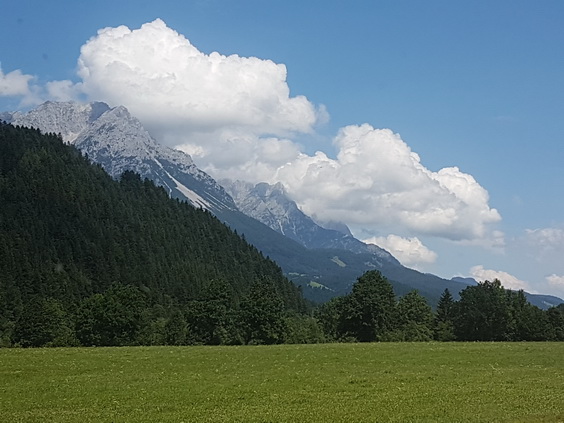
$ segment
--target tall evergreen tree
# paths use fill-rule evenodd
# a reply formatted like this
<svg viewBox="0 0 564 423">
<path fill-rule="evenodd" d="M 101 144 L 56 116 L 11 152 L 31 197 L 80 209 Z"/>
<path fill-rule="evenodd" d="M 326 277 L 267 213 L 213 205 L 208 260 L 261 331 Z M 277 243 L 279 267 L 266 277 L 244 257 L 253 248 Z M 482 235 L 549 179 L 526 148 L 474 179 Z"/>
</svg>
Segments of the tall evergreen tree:
<svg viewBox="0 0 564 423">
<path fill-rule="evenodd" d="M 546 335 L 548 322 L 546 313 L 537 307 L 529 303 L 523 291 L 521 290 L 517 292 L 508 291 L 510 312 L 512 316 L 510 328 L 510 339 L 517 341 L 540 341 L 546 339 Z"/>
<path fill-rule="evenodd" d="M 256 280 L 251 287 L 249 294 L 242 299 L 240 312 L 245 344 L 276 344 L 284 342 L 286 331 L 286 324 L 284 318 L 284 305 L 282 300 L 271 281 L 267 279 Z"/>
<path fill-rule="evenodd" d="M 455 339 L 454 330 L 454 326 L 453 319 L 454 321 L 456 303 L 447 287 L 441 296 L 438 303 L 434 320 L 434 339 L 440 341 L 451 341 Z"/>
<path fill-rule="evenodd" d="M 547 328 L 546 339 L 552 341 L 564 341 L 564 304 L 561 304 L 556 307 L 552 307 L 547 310 L 546 314 L 548 323 Z"/>
<path fill-rule="evenodd" d="M 415 289 L 399 299 L 397 306 L 397 318 L 398 327 L 397 331 L 400 335 L 402 341 L 428 341 L 432 339 L 432 331 L 433 315 L 431 307 L 427 303 L 426 299 L 419 294 Z"/>
</svg>

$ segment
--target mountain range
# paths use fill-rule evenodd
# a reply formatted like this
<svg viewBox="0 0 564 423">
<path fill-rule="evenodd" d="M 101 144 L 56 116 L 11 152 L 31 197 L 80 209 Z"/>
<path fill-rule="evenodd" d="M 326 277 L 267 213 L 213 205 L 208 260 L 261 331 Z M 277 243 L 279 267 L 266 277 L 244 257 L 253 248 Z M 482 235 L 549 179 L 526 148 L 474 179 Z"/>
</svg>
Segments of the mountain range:
<svg viewBox="0 0 564 423">
<path fill-rule="evenodd" d="M 252 184 L 247 182 L 226 180 L 217 181 L 196 166 L 189 154 L 159 144 L 135 117 L 124 106 L 110 107 L 104 103 L 47 102 L 28 112 L 0 113 L 0 119 L 12 124 L 36 128 L 45 133 L 60 134 L 65 142 L 72 144 L 91 160 L 101 165 L 112 177 L 117 178 L 126 170 L 132 170 L 162 186 L 171 197 L 186 201 L 196 207 L 208 210 L 281 266 L 287 277 L 303 288 L 304 296 L 315 301 L 324 301 L 334 296 L 347 293 L 356 279 L 367 270 L 379 269 L 392 283 L 397 295 L 402 295 L 415 288 L 434 306 L 445 288 L 455 295 L 473 282 L 464 279 L 448 280 L 405 267 L 387 251 L 375 245 L 364 243 L 354 237 L 345 225 L 324 227 L 302 212 L 294 201 L 289 198 L 281 184 L 270 185 L 266 183 Z M 530 302 L 543 309 L 563 302 L 558 297 L 527 294 Z"/>
</svg>

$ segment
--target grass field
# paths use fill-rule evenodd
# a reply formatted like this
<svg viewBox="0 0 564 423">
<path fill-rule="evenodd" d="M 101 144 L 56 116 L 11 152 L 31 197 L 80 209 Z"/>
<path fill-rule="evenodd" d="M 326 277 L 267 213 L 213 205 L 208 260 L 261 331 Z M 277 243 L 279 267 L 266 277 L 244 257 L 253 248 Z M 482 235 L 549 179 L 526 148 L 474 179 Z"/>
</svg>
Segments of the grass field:
<svg viewBox="0 0 564 423">
<path fill-rule="evenodd" d="M 350 422 L 564 422 L 564 343 L 381 343 L 377 344 L 343 344 L 234 347 L 158 347 L 31 349 L 0 349 L 0 422 Z"/>
</svg>

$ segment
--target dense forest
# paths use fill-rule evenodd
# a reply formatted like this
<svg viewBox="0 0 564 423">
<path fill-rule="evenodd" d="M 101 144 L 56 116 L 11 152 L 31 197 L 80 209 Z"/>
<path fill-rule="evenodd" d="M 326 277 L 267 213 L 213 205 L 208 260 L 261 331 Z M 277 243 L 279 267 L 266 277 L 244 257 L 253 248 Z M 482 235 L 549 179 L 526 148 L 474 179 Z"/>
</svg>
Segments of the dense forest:
<svg viewBox="0 0 564 423">
<path fill-rule="evenodd" d="M 276 320 L 280 317 L 297 316 L 306 311 L 306 304 L 298 288 L 284 277 L 279 267 L 209 213 L 173 199 L 161 188 L 131 172 L 124 173 L 119 181 L 112 180 L 103 170 L 53 134 L 42 135 L 39 131 L 0 124 L 0 338 L 3 345 L 39 346 L 44 345 L 113 345 L 165 343 L 202 343 L 283 342 L 282 329 Z M 273 313 L 277 318 L 259 314 Z"/>
<path fill-rule="evenodd" d="M 523 293 L 505 290 L 497 280 L 465 288 L 456 302 L 447 290 L 434 311 L 415 290 L 397 298 L 390 283 L 376 270 L 359 277 L 350 294 L 336 298 L 314 309 L 303 298 L 299 289 L 285 278 L 278 266 L 208 212 L 168 197 L 167 192 L 132 172 L 125 172 L 119 181 L 114 180 L 71 146 L 65 145 L 58 136 L 2 123 L 0 127 L 0 346 L 79 346 L 306 343 L 316 342 L 429 341 L 564 340 L 564 305 L 544 311 L 528 303 Z"/>
</svg>

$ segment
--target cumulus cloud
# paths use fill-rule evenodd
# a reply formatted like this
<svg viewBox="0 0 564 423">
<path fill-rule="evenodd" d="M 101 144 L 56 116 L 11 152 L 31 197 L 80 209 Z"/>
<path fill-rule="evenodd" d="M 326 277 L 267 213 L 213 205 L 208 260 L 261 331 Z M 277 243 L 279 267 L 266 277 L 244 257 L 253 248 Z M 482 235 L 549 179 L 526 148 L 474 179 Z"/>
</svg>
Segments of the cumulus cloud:
<svg viewBox="0 0 564 423">
<path fill-rule="evenodd" d="M 486 269 L 481 265 L 471 267 L 470 273 L 473 278 L 481 282 L 488 280 L 490 282 L 497 278 L 506 289 L 516 290 L 520 290 L 522 289 L 527 291 L 532 292 L 529 287 L 529 284 L 506 272 Z"/>
<path fill-rule="evenodd" d="M 249 134 L 286 134 L 294 132 L 310 132 L 318 119 L 318 110 L 303 96 L 291 97 L 289 88 L 286 82 L 286 66 L 254 57 L 227 56 L 214 52 L 208 55 L 201 52 L 183 36 L 170 28 L 161 20 L 157 19 L 133 31 L 125 26 L 102 29 L 82 47 L 78 65 L 78 73 L 83 82 L 83 89 L 91 98 L 124 105 L 154 131 L 160 133 L 172 143 L 183 144 L 182 135 L 214 133 L 218 128 L 244 128 Z M 160 128 L 166 125 L 169 133 L 163 133 Z"/>
<path fill-rule="evenodd" d="M 391 234 L 386 237 L 374 237 L 364 240 L 364 243 L 375 244 L 387 250 L 405 266 L 416 266 L 425 263 L 434 263 L 437 258 L 437 254 L 433 251 L 429 249 L 416 237 L 406 238 Z"/>
<path fill-rule="evenodd" d="M 302 154 L 295 160 L 278 169 L 276 179 L 284 183 L 289 193 L 306 213 L 314 215 L 321 221 L 343 221 L 353 227 L 372 225 L 391 225 L 400 226 L 416 233 L 443 237 L 453 240 L 485 239 L 491 236 L 488 225 L 500 221 L 500 214 L 488 205 L 489 197 L 487 192 L 471 175 L 463 173 L 456 167 L 442 169 L 434 173 L 422 165 L 420 159 L 399 136 L 388 129 L 376 129 L 367 124 L 342 128 L 334 141 L 339 152 L 335 160 L 320 152 L 312 156 Z"/>
<path fill-rule="evenodd" d="M 192 155 L 196 164 L 216 178 L 242 179 L 251 182 L 282 182 L 291 198 L 296 201 L 303 211 L 321 221 L 336 221 L 348 224 L 356 235 L 366 238 L 383 233 L 404 233 L 442 237 L 452 240 L 497 245 L 503 244 L 503 235 L 491 227 L 502 219 L 496 209 L 490 207 L 488 193 L 472 176 L 453 166 L 434 172 L 424 167 L 419 157 L 399 136 L 388 129 L 376 129 L 368 124 L 348 126 L 340 130 L 333 141 L 338 155 L 334 158 L 322 152 L 310 155 L 304 153 L 304 148 L 292 140 L 294 134 L 311 134 L 317 125 L 329 117 L 324 107 L 314 105 L 304 96 L 292 96 L 286 80 L 286 67 L 270 60 L 234 55 L 226 56 L 216 52 L 205 54 L 192 45 L 189 40 L 158 19 L 133 30 L 125 26 L 102 29 L 82 46 L 78 64 L 79 84 L 58 80 L 47 84 L 40 92 L 42 96 L 58 100 L 74 99 L 83 94 L 89 99 L 127 107 L 160 142 L 182 149 Z M 32 98 L 31 76 L 13 72 L 1 78 L 18 81 L 19 86 L 0 82 L 0 90 Z M 420 249 L 420 260 L 430 259 L 412 238 L 409 249 Z"/>
<path fill-rule="evenodd" d="M 48 82 L 44 85 L 39 84 L 36 77 L 32 75 L 22 73 L 22 70 L 15 70 L 5 74 L 0 67 L 0 96 L 11 97 L 20 97 L 20 107 L 36 106 L 47 100 L 63 101 L 76 100 L 80 98 L 81 94 L 81 84 L 76 84 L 68 80 L 60 81 L 52 81 Z"/>
<path fill-rule="evenodd" d="M 24 74 L 19 70 L 15 70 L 5 74 L 0 67 L 0 96 L 13 97 L 21 97 L 21 105 L 23 106 L 36 105 L 41 103 L 42 99 L 38 92 L 38 88 L 34 81 L 36 79 L 33 75 Z"/>
<path fill-rule="evenodd" d="M 45 95 L 49 100 L 58 101 L 75 101 L 81 99 L 83 94 L 81 84 L 76 84 L 69 80 L 62 80 L 58 81 L 51 81 L 46 84 L 45 89 L 46 93 Z"/>
<path fill-rule="evenodd" d="M 201 134 L 192 141 L 175 147 L 190 154 L 199 166 L 217 179 L 243 180 L 254 183 L 265 182 L 277 182 L 274 177 L 277 169 L 284 164 L 294 161 L 301 153 L 301 146 L 288 139 L 273 137 L 262 137 L 242 131 L 225 130 L 207 134 Z"/>
</svg>

